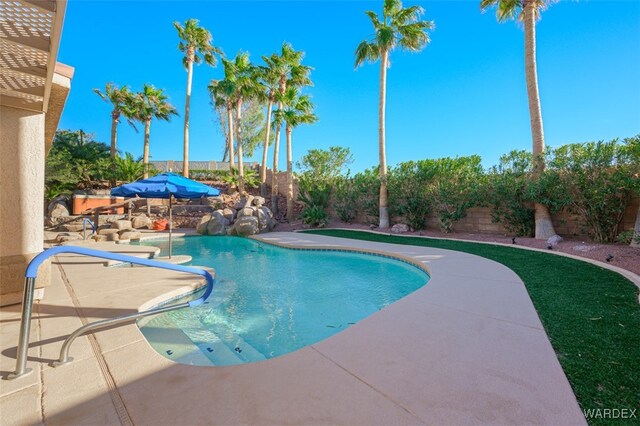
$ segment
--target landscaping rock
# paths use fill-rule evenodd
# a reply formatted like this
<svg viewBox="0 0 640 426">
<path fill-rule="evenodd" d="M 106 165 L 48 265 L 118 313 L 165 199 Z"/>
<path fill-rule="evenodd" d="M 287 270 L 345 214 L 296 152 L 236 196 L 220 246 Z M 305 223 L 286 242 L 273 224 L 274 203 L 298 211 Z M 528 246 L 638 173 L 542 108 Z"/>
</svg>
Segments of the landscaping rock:
<svg viewBox="0 0 640 426">
<path fill-rule="evenodd" d="M 246 207 L 241 209 L 237 211 L 237 217 L 238 219 L 242 217 L 249 217 L 254 215 L 255 208 L 250 207 Z"/>
<path fill-rule="evenodd" d="M 247 195 L 242 197 L 241 202 L 243 203 L 243 207 L 248 208 L 246 207 L 251 207 L 252 203 L 254 199 L 254 196 L 247 194 Z"/>
<path fill-rule="evenodd" d="M 260 196 L 255 196 L 253 200 L 253 205 L 259 207 L 260 207 L 265 204 L 265 198 Z"/>
<path fill-rule="evenodd" d="M 132 227 L 136 229 L 140 229 L 144 228 L 146 229 L 150 229 L 153 227 L 153 223 L 151 219 L 147 216 L 144 214 L 141 215 L 133 217 L 131 223 L 132 223 Z"/>
<path fill-rule="evenodd" d="M 57 236 L 55 241 L 61 243 L 61 242 L 72 241 L 82 240 L 82 236 L 78 234 L 74 233 L 62 233 Z"/>
<path fill-rule="evenodd" d="M 106 235 L 107 241 L 119 241 L 120 238 L 118 233 L 116 232 L 117 233 L 113 233 Z"/>
<path fill-rule="evenodd" d="M 553 248 L 557 247 L 558 244 L 563 241 L 563 238 L 561 236 L 557 235 L 554 235 L 547 240 L 547 245 L 553 247 Z"/>
<path fill-rule="evenodd" d="M 70 215 L 69 209 L 68 208 L 64 202 L 61 201 L 54 204 L 52 203 L 49 207 L 49 216 L 53 218 L 66 217 Z"/>
<path fill-rule="evenodd" d="M 254 216 L 258 219 L 259 229 L 260 232 L 267 232 L 272 230 L 276 226 L 276 222 L 272 213 L 270 209 L 266 207 L 260 207 L 254 212 Z"/>
<path fill-rule="evenodd" d="M 245 236 L 259 234 L 258 218 L 251 216 L 245 216 L 237 219 L 234 225 L 229 231 L 230 234 L 233 235 Z"/>
<path fill-rule="evenodd" d="M 49 203 L 47 211 L 49 217 L 58 217 L 69 216 L 69 209 L 68 205 L 69 197 L 65 195 L 60 196 L 56 197 Z"/>
<path fill-rule="evenodd" d="M 83 224 L 79 223 L 75 222 L 77 223 L 68 223 L 60 226 L 59 229 L 69 232 L 82 232 L 83 230 Z M 87 223 L 87 233 L 91 233 L 92 229 L 91 225 Z"/>
<path fill-rule="evenodd" d="M 227 231 L 227 225 L 229 225 L 229 221 L 227 221 L 220 211 L 217 210 L 211 214 L 211 217 L 206 226 L 206 231 L 207 235 L 226 235 Z"/>
<path fill-rule="evenodd" d="M 133 227 L 132 222 L 128 220 L 117 220 L 111 223 L 111 228 L 120 230 L 125 229 L 132 229 Z"/>
<path fill-rule="evenodd" d="M 196 232 L 203 235 L 207 235 L 207 225 L 208 223 L 211 219 L 211 214 L 207 214 L 202 217 L 199 223 L 196 227 Z"/>
<path fill-rule="evenodd" d="M 119 230 L 114 228 L 104 228 L 98 230 L 98 235 L 102 235 L 107 236 L 113 234 L 118 234 Z"/>
<path fill-rule="evenodd" d="M 399 223 L 392 226 L 391 231 L 393 233 L 403 233 L 410 232 L 411 228 L 408 225 Z"/>
<path fill-rule="evenodd" d="M 121 240 L 139 240 L 141 237 L 141 233 L 138 231 L 131 229 L 127 229 L 129 230 L 123 230 L 118 233 L 120 241 Z"/>
<path fill-rule="evenodd" d="M 236 216 L 236 211 L 232 209 L 228 208 L 226 208 L 222 210 L 222 213 L 227 220 L 231 223 L 233 222 Z"/>
</svg>

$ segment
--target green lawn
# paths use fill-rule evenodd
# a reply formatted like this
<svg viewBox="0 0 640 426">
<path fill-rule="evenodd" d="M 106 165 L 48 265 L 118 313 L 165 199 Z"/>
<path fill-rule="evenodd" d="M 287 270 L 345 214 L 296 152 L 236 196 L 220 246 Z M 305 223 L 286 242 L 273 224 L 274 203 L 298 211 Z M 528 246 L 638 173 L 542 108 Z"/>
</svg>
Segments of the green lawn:
<svg viewBox="0 0 640 426">
<path fill-rule="evenodd" d="M 631 282 L 617 273 L 585 262 L 551 254 L 502 246 L 425 238 L 396 236 L 356 231 L 334 230 L 314 230 L 309 232 L 330 236 L 397 244 L 421 246 L 462 251 L 494 260 L 505 265 L 517 273 L 524 282 L 562 366 L 583 409 L 607 408 L 637 409 L 635 423 L 640 423 L 640 306 L 638 302 L 638 288 Z M 624 424 L 625 420 L 590 419 L 591 424 L 617 423 Z"/>
</svg>

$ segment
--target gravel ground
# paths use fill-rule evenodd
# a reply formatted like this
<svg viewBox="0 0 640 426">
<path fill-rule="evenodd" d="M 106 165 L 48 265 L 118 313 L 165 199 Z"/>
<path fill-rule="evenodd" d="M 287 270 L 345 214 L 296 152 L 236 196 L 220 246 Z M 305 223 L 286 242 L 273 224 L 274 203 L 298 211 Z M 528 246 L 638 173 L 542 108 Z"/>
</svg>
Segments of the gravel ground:
<svg viewBox="0 0 640 426">
<path fill-rule="evenodd" d="M 604 262 L 610 257 L 609 264 L 631 271 L 640 276 L 640 248 L 633 247 L 623 244 L 606 244 L 596 243 L 583 239 L 566 239 L 555 246 L 553 250 Z M 422 230 L 424 231 L 408 232 L 400 235 L 406 235 L 425 236 L 432 237 L 512 244 L 512 236 L 491 234 L 469 233 L 459 233 L 455 232 L 446 234 L 438 231 L 430 230 Z M 539 240 L 532 238 L 519 237 L 515 238 L 515 245 L 544 249 L 548 248 L 545 240 Z M 279 223 L 274 231 L 291 231 L 309 228 L 299 221 L 288 223 Z M 370 230 L 370 226 L 359 224 L 351 224 L 335 221 L 329 224 L 326 228 L 341 228 Z"/>
</svg>

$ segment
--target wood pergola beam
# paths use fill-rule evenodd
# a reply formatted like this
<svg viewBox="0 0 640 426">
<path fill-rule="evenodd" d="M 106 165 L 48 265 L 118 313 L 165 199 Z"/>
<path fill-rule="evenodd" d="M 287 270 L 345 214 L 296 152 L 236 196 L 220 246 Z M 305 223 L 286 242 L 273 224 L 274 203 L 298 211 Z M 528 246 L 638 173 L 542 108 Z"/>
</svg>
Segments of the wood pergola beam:
<svg viewBox="0 0 640 426">
<path fill-rule="evenodd" d="M 20 0 L 21 3 L 34 7 L 41 10 L 45 12 L 54 13 L 56 12 L 56 5 L 55 1 L 49 0 Z"/>
</svg>

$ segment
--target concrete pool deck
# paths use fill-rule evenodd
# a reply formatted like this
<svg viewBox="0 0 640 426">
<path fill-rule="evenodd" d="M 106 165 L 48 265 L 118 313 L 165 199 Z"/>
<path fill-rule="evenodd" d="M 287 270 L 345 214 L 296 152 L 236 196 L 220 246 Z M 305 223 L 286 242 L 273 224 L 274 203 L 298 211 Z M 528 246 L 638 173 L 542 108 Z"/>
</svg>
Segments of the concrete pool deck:
<svg viewBox="0 0 640 426">
<path fill-rule="evenodd" d="M 465 253 L 431 248 L 388 244 L 295 233 L 269 233 L 256 239 L 284 246 L 342 248 L 390 253 L 425 265 L 432 277 L 427 285 L 339 334 L 293 353 L 259 363 L 222 367 L 197 367 L 174 363 L 153 350 L 133 323 L 79 337 L 71 348 L 72 363 L 55 369 L 47 365 L 56 359 L 63 339 L 86 321 L 92 321 L 129 313 L 200 285 L 197 277 L 151 268 L 105 268 L 103 262 L 81 262 L 72 257 L 58 258 L 52 266 L 52 282 L 43 300 L 35 304 L 28 365 L 35 373 L 14 381 L 0 380 L 0 411 L 3 424 L 165 424 L 169 425 L 230 424 L 587 424 L 524 286 L 516 274 L 499 263 Z M 20 305 L 0 308 L 0 370 L 3 377 L 14 370 L 20 314 Z M 156 254 L 153 248 L 111 244 L 99 248 L 119 251 L 141 250 L 140 255 Z"/>
</svg>

